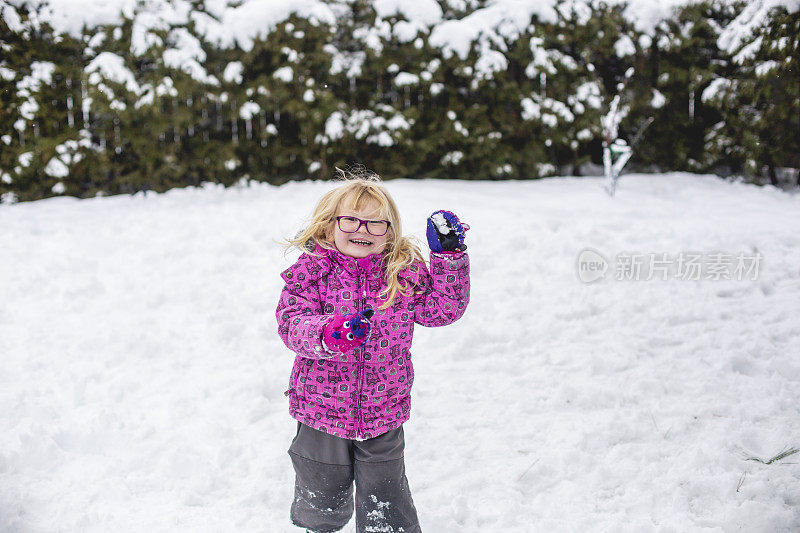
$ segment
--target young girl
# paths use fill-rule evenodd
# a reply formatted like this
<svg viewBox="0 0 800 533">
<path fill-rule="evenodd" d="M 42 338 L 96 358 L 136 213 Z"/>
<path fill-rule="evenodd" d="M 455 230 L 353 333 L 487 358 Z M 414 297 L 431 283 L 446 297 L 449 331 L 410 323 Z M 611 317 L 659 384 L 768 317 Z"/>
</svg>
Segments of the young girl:
<svg viewBox="0 0 800 533">
<path fill-rule="evenodd" d="M 325 194 L 316 206 L 310 225 L 289 243 L 305 251 L 295 264 L 280 274 L 285 282 L 276 313 L 280 337 L 296 355 L 288 389 L 291 416 L 298 421 L 298 430 L 289 450 L 296 476 L 294 501 L 291 507 L 292 523 L 315 533 L 340 531 L 354 513 L 353 481 L 357 532 L 376 531 L 416 533 L 421 531 L 405 474 L 403 423 L 410 417 L 410 392 L 414 377 L 410 348 L 415 324 L 444 327 L 462 317 L 469 300 L 469 263 L 464 244 L 465 225 L 451 212 L 437 211 L 428 221 L 427 237 L 432 252 L 428 269 L 418 248 L 402 233 L 397 207 L 375 175 L 348 179 L 339 187 Z"/>
</svg>

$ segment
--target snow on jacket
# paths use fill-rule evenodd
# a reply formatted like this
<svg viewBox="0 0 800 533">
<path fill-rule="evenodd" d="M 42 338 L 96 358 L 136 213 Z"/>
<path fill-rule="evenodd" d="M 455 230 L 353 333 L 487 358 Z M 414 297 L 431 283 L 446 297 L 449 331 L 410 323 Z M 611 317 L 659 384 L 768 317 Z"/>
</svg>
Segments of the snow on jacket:
<svg viewBox="0 0 800 533">
<path fill-rule="evenodd" d="M 385 286 L 384 272 L 381 267 L 382 253 L 357 259 L 317 246 L 313 254 L 303 253 L 295 264 L 280 274 L 285 283 L 276 312 L 279 333 L 285 343 L 296 355 L 286 395 L 290 397 L 290 415 L 310 427 L 344 438 L 365 439 L 377 436 L 401 425 L 410 417 L 410 391 L 414 378 L 410 349 L 415 323 L 425 326 L 442 326 L 452 323 L 462 316 L 468 304 L 470 289 L 468 256 L 464 253 L 430 254 L 430 271 L 421 261 L 400 272 L 399 278 L 414 290 L 407 297 L 398 292 L 392 305 L 385 309 L 378 309 L 386 300 L 379 295 Z M 330 355 L 322 345 L 322 331 L 335 312 L 343 315 L 373 308 L 372 333 L 364 344 L 350 353 Z"/>
</svg>

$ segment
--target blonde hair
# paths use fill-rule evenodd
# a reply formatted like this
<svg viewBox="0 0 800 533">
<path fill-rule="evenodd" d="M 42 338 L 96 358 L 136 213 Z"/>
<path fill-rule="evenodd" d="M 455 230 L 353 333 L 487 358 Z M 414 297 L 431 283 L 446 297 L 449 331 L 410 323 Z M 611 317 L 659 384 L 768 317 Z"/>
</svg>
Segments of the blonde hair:
<svg viewBox="0 0 800 533">
<path fill-rule="evenodd" d="M 354 170 L 342 170 L 337 168 L 337 180 L 343 182 L 340 186 L 324 194 L 315 207 L 309 225 L 293 238 L 286 241 L 286 247 L 295 247 L 312 254 L 315 244 L 327 249 L 336 249 L 333 239 L 335 218 L 342 209 L 363 210 L 370 201 L 379 203 L 381 215 L 390 221 L 382 266 L 385 272 L 386 286 L 379 296 L 386 298 L 386 302 L 378 308 L 383 309 L 391 305 L 398 292 L 404 295 L 409 295 L 413 289 L 399 279 L 399 273 L 413 263 L 424 260 L 419 248 L 410 237 L 403 236 L 399 214 L 396 204 L 382 184 L 379 176 L 362 168 Z"/>
</svg>

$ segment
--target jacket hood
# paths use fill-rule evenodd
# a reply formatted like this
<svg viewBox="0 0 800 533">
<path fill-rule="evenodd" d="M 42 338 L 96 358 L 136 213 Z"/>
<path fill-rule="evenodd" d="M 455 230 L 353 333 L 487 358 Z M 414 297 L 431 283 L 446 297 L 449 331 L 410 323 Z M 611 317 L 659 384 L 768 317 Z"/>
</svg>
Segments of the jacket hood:
<svg viewBox="0 0 800 533">
<path fill-rule="evenodd" d="M 356 273 L 359 271 L 363 271 L 369 274 L 379 274 L 385 257 L 385 252 L 375 253 L 362 258 L 355 258 L 344 255 L 336 248 L 330 249 L 324 248 L 317 244 L 314 250 L 313 254 L 318 256 L 327 257 L 331 262 L 341 266 L 352 273 Z"/>
<path fill-rule="evenodd" d="M 357 276 L 359 272 L 364 272 L 370 277 L 380 277 L 384 273 L 383 265 L 385 258 L 385 252 L 371 254 L 363 258 L 355 258 L 344 255 L 337 248 L 329 249 L 316 244 L 313 251 L 302 254 L 295 265 L 284 271 L 281 275 L 285 282 L 291 281 L 302 286 L 314 283 L 337 267 L 341 267 L 352 275 Z M 399 272 L 398 278 L 414 288 L 421 286 L 424 273 L 424 262 L 417 262 Z M 305 275 L 301 278 L 295 274 L 303 270 L 307 271 Z"/>
</svg>

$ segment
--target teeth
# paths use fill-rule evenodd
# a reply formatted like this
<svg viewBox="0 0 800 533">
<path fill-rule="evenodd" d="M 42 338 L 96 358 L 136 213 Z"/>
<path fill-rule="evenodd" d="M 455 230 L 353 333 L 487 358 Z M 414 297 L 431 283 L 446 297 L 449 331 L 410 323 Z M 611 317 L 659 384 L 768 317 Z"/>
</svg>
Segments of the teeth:
<svg viewBox="0 0 800 533">
<path fill-rule="evenodd" d="M 350 241 L 353 242 L 353 243 L 361 245 L 371 245 L 372 243 L 368 241 L 352 240 Z"/>
</svg>

